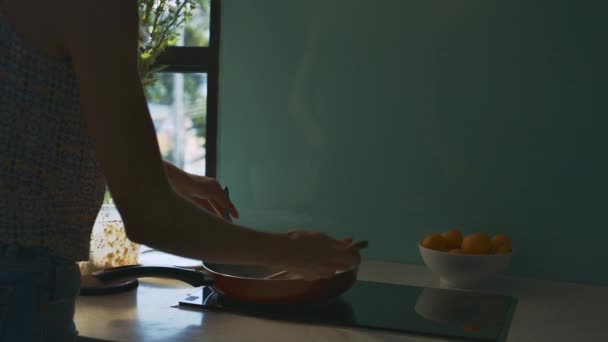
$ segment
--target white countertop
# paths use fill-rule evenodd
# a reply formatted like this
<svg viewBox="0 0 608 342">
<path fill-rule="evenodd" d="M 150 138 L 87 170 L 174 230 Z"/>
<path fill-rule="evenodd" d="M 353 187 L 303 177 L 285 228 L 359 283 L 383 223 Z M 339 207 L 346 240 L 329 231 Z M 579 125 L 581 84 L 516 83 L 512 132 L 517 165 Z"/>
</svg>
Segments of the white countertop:
<svg viewBox="0 0 608 342">
<path fill-rule="evenodd" d="M 157 279 L 143 279 L 138 290 L 115 295 L 96 297 L 80 297 L 77 302 L 76 323 L 82 336 L 112 341 L 247 341 L 255 342 L 282 341 L 333 341 L 424 342 L 444 340 L 358 329 L 320 326 L 272 321 L 231 314 L 215 312 L 206 312 L 176 308 L 177 302 L 189 294 L 201 291 L 179 282 Z M 505 278 L 486 291 L 510 294 L 518 299 L 517 307 L 511 326 L 507 342 L 596 342 L 608 341 L 608 287 L 604 287 L 518 278 Z M 366 261 L 361 265 L 359 280 L 419 286 L 439 287 L 437 280 L 426 267 L 373 261 Z"/>
</svg>

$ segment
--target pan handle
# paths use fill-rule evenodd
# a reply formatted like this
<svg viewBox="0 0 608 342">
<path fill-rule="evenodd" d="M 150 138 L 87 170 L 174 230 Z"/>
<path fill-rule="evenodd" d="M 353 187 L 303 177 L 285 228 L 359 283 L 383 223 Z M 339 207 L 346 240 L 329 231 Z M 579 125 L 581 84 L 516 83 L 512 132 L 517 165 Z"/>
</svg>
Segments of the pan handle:
<svg viewBox="0 0 608 342">
<path fill-rule="evenodd" d="M 130 266 L 118 267 L 99 271 L 92 273 L 97 279 L 103 282 L 113 282 L 136 279 L 143 277 L 152 277 L 173 279 L 182 281 L 195 287 L 211 285 L 213 283 L 213 279 L 204 273 L 199 271 L 173 266 L 153 266 L 134 265 Z"/>
</svg>

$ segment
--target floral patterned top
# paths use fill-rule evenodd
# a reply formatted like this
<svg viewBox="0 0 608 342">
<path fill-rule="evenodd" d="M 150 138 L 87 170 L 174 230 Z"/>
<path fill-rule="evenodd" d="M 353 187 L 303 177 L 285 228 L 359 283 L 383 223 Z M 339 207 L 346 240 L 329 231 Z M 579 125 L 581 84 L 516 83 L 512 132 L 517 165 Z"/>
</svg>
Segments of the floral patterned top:
<svg viewBox="0 0 608 342">
<path fill-rule="evenodd" d="M 53 255 L 72 261 L 88 260 L 91 231 L 102 203 L 105 189 L 105 180 L 86 129 L 84 117 L 81 108 L 77 80 L 69 59 L 50 57 L 36 51 L 19 38 L 2 11 L 4 1 L 0 1 L 0 242 L 11 244 L 41 242 L 46 244 Z"/>
</svg>

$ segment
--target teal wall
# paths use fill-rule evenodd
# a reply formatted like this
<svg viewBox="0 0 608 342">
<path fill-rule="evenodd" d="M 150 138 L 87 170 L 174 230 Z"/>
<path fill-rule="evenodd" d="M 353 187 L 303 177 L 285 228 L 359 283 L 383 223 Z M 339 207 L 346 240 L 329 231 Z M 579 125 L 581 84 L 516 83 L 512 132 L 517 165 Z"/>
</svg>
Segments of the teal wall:
<svg viewBox="0 0 608 342">
<path fill-rule="evenodd" d="M 323 230 L 335 235 L 371 240 L 367 258 L 421 264 L 416 245 L 418 240 L 427 233 L 457 226 L 467 231 L 505 232 L 511 236 L 518 251 L 510 271 L 519 275 L 608 285 L 608 249 L 608 172 L 607 97 L 608 26 L 606 1 L 376 0 L 223 0 L 220 93 L 219 179 L 229 186 L 243 217 L 240 222 L 260 229 L 279 230 L 300 227 Z"/>
</svg>

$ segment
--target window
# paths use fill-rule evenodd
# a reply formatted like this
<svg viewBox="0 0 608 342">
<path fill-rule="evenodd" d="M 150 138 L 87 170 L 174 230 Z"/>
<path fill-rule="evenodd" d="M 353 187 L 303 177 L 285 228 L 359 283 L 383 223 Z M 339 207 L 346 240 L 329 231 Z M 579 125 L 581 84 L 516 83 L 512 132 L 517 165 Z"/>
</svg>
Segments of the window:
<svg viewBox="0 0 608 342">
<path fill-rule="evenodd" d="M 157 59 L 157 64 L 167 66 L 158 76 L 158 82 L 153 86 L 145 89 L 162 153 L 164 158 L 187 171 L 202 175 L 216 176 L 216 152 L 218 93 L 220 0 L 195 0 L 198 4 L 195 14 L 190 19 L 175 46 L 170 47 Z"/>
<path fill-rule="evenodd" d="M 206 161 L 207 103 L 207 93 L 208 79 L 206 73 L 162 73 L 157 75 L 158 81 L 154 86 L 147 89 L 146 94 L 150 111 L 156 131 L 157 138 L 163 159 L 168 161 L 188 172 L 201 175 L 206 174 Z"/>
<path fill-rule="evenodd" d="M 156 131 L 160 149 L 164 159 L 189 172 L 201 175 L 216 176 L 216 152 L 218 93 L 220 6 L 220 0 L 195 0 L 198 4 L 196 11 L 184 28 L 179 41 L 173 46 L 168 48 L 157 60 L 157 64 L 166 66 L 162 73 L 157 74 L 158 81 L 146 90 L 149 107 Z M 180 265 L 184 266 L 192 265 L 195 261 L 159 252 L 145 246 L 141 246 L 140 263 Z"/>
</svg>

